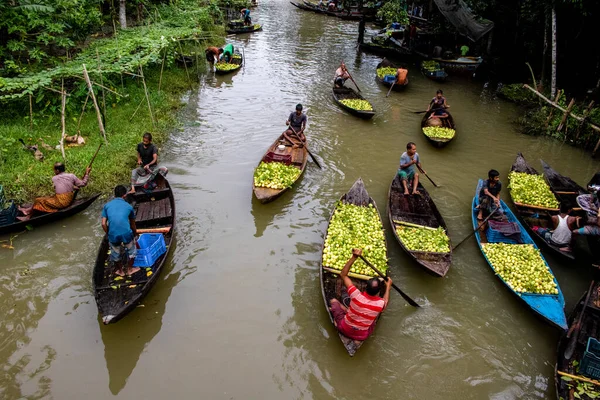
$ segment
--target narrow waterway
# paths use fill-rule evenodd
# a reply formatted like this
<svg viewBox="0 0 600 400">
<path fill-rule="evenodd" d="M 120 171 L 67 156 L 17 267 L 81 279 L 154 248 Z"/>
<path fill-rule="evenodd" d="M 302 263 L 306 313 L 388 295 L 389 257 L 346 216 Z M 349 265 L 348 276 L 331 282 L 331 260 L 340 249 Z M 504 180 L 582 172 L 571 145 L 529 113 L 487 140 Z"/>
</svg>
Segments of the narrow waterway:
<svg viewBox="0 0 600 400">
<path fill-rule="evenodd" d="M 540 158 L 583 185 L 599 167 L 586 153 L 553 140 L 520 135 L 513 122 L 519 111 L 476 82 L 454 79 L 442 85 L 458 127 L 458 136 L 446 149 L 433 149 L 419 131 L 420 116 L 410 112 L 423 109 L 439 85 L 422 77 L 415 66 L 410 69 L 408 90 L 385 97 L 387 89 L 376 84 L 373 73 L 380 58 L 355 52 L 357 24 L 300 11 L 284 0 L 263 0 L 252 16 L 265 26 L 263 32 L 228 38 L 244 48 L 245 66 L 240 72 L 222 78 L 209 73 L 200 88 L 186 96 L 187 106 L 181 116 L 182 126 L 161 151 L 161 161 L 169 168 L 178 208 L 176 242 L 161 279 L 140 307 L 114 326 L 101 326 L 91 288 L 91 274 L 101 236 L 99 214 L 106 197 L 78 216 L 14 237 L 14 250 L 0 249 L 0 366 L 0 394 L 1 398 L 121 399 L 360 399 L 517 399 L 554 398 L 553 370 L 558 333 L 526 310 L 493 275 L 473 240 L 461 247 L 446 278 L 432 278 L 410 261 L 388 231 L 391 272 L 396 283 L 425 307 L 414 309 L 395 293 L 373 336 L 352 359 L 348 357 L 325 311 L 318 277 L 319 259 L 326 223 L 336 200 L 361 176 L 381 210 L 385 210 L 387 191 L 407 142 L 415 141 L 426 170 L 441 188 L 425 183 L 446 221 L 454 244 L 471 232 L 470 205 L 477 179 L 495 167 L 504 179 L 518 150 L 537 166 Z M 266 148 L 284 128 L 284 121 L 297 103 L 305 104 L 309 120 L 307 135 L 312 150 L 322 161 L 323 171 L 310 162 L 304 176 L 294 188 L 274 202 L 263 206 L 252 197 L 252 173 Z M 366 98 L 373 102 L 378 114 L 372 121 L 357 120 L 340 110 L 331 100 L 331 83 L 336 66 L 344 59 Z M 568 310 L 587 287 L 590 277 L 578 267 L 547 257 L 565 294 Z"/>
</svg>

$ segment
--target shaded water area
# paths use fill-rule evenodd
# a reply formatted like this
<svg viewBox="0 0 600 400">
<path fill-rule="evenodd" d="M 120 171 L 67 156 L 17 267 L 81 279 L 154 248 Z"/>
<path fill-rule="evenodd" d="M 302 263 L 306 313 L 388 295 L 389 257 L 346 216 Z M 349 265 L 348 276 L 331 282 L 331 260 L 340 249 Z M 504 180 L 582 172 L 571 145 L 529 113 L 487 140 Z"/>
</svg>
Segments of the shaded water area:
<svg viewBox="0 0 600 400">
<path fill-rule="evenodd" d="M 520 135 L 512 123 L 518 110 L 475 82 L 454 79 L 442 85 L 458 127 L 458 138 L 445 149 L 433 149 L 419 131 L 420 116 L 409 111 L 423 109 L 439 85 L 422 77 L 414 66 L 409 71 L 410 84 L 405 92 L 390 94 L 373 79 L 379 57 L 355 53 L 356 24 L 300 11 L 284 0 L 262 2 L 252 16 L 265 27 L 263 32 L 230 38 L 235 44 L 244 46 L 245 68 L 231 76 L 219 77 L 209 73 L 199 89 L 185 96 L 188 104 L 181 116 L 182 126 L 161 151 L 161 160 L 169 169 L 178 209 L 174 249 L 160 280 L 141 306 L 114 326 L 101 326 L 91 288 L 91 273 L 102 234 L 98 218 L 105 198 L 80 215 L 15 237 L 13 251 L 0 250 L 0 366 L 0 394 L 2 398 L 84 398 L 323 399 L 391 398 L 416 399 L 517 399 L 554 398 L 553 370 L 558 332 L 535 317 L 493 276 L 473 238 L 456 252 L 447 278 L 434 278 L 421 270 L 399 249 L 384 218 L 393 280 L 425 307 L 415 310 L 395 293 L 373 336 L 352 359 L 348 357 L 324 309 L 318 276 L 321 246 L 327 221 L 335 202 L 359 176 L 384 212 L 387 192 L 406 142 L 415 141 L 426 171 L 441 187 L 436 189 L 424 182 L 445 219 L 455 244 L 471 231 L 470 205 L 477 181 L 492 167 L 501 171 L 503 181 L 518 150 L 537 166 L 539 157 L 583 185 L 599 166 L 587 154 L 556 141 Z M 308 109 L 309 125 L 306 133 L 312 150 L 323 162 L 322 172 L 310 161 L 302 181 L 276 201 L 264 206 L 252 198 L 252 172 L 269 144 L 282 132 L 286 118 L 298 101 Z M 372 121 L 361 121 L 341 111 L 331 100 L 331 81 L 339 60 L 345 60 L 365 96 L 372 101 L 378 113 Z M 585 270 L 547 256 L 571 309 L 591 278 Z"/>
</svg>

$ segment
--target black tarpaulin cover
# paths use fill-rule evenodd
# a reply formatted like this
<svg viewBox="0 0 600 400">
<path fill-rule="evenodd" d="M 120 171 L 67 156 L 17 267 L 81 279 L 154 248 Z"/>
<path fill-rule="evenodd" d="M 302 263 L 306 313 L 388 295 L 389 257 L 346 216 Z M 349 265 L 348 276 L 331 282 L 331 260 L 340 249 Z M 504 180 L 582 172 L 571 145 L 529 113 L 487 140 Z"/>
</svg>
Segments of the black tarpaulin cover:
<svg viewBox="0 0 600 400">
<path fill-rule="evenodd" d="M 477 41 L 487 33 L 493 29 L 494 23 L 488 20 L 477 20 L 474 15 L 470 11 L 464 1 L 460 0 L 435 0 L 436 5 L 445 18 L 462 34 L 466 36 L 473 41 Z"/>
</svg>

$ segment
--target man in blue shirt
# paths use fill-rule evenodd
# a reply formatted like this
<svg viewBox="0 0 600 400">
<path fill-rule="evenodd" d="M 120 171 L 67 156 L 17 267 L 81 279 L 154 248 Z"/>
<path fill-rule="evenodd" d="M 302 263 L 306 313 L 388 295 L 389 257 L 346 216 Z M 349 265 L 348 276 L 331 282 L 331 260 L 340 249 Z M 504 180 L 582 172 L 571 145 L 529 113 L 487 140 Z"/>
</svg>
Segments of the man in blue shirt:
<svg viewBox="0 0 600 400">
<path fill-rule="evenodd" d="M 134 208 L 122 198 L 127 194 L 127 188 L 121 185 L 117 185 L 114 190 L 114 199 L 105 205 L 102 211 L 102 228 L 108 235 L 108 239 L 110 247 L 110 261 L 115 264 L 115 273 L 120 276 L 131 275 L 139 271 L 140 267 L 132 268 L 137 252 L 135 240 L 136 229 Z M 125 273 L 121 260 L 121 247 L 122 245 L 128 257 L 127 271 Z"/>
<path fill-rule="evenodd" d="M 407 185 L 408 180 L 413 180 L 412 194 L 419 194 L 417 188 L 419 181 L 419 175 L 416 171 L 415 165 L 425 174 L 421 167 L 419 155 L 416 151 L 416 144 L 410 141 L 407 145 L 407 151 L 402 154 L 400 160 L 400 169 L 397 171 L 402 183 L 405 195 L 409 195 L 408 184 Z"/>
</svg>

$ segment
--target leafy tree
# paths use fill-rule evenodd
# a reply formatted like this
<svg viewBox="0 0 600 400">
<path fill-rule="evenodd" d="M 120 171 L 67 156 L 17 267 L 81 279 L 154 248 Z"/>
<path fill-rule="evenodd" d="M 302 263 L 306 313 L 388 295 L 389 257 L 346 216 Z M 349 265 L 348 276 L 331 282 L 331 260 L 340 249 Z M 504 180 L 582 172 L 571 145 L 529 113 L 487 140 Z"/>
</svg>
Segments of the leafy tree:
<svg viewBox="0 0 600 400">
<path fill-rule="evenodd" d="M 386 24 L 397 22 L 401 24 L 408 24 L 409 20 L 407 11 L 406 10 L 406 0 L 389 0 L 377 11 L 377 16 L 383 19 Z"/>
</svg>

